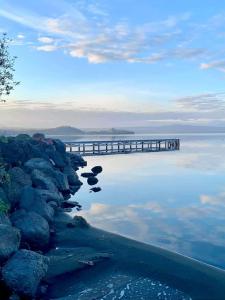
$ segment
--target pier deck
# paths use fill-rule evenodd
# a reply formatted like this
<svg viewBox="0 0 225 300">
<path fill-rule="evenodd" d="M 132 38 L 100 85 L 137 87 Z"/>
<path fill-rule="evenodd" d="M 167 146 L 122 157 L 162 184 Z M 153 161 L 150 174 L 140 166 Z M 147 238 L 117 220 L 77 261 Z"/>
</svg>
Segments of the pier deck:
<svg viewBox="0 0 225 300">
<path fill-rule="evenodd" d="M 125 154 L 139 152 L 148 152 L 171 151 L 180 150 L 180 139 L 153 139 L 151 140 L 121 140 L 99 141 L 83 141 L 69 142 L 65 142 L 67 151 L 70 152 L 80 154 L 84 156 L 120 154 Z"/>
</svg>

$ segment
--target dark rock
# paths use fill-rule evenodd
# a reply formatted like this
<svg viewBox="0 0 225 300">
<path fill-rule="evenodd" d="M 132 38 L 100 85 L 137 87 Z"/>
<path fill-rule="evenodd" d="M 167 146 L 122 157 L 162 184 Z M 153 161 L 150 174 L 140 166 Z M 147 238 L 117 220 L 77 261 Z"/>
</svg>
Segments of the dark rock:
<svg viewBox="0 0 225 300">
<path fill-rule="evenodd" d="M 54 213 L 54 209 L 47 203 L 46 204 L 46 200 L 45 196 L 41 197 L 39 192 L 35 189 L 31 187 L 25 187 L 23 190 L 19 204 L 20 209 L 24 209 L 27 211 L 31 211 L 35 212 L 44 218 L 49 222 L 53 220 Z"/>
<path fill-rule="evenodd" d="M 58 152 L 64 154 L 66 151 L 66 146 L 62 141 L 58 139 L 54 139 L 53 142 L 55 147 Z"/>
<path fill-rule="evenodd" d="M 63 173 L 67 176 L 69 185 L 81 185 L 81 183 L 78 176 L 75 172 L 73 168 L 70 166 L 66 166 L 63 171 Z"/>
<path fill-rule="evenodd" d="M 63 211 L 69 213 L 73 211 L 72 208 L 64 208 Z"/>
<path fill-rule="evenodd" d="M 38 287 L 43 277 L 47 274 L 49 260 L 48 258 L 35 252 L 27 250 L 19 250 L 11 257 L 3 268 L 2 273 L 3 278 L 9 288 L 20 295 L 30 297 L 34 297 L 36 293 Z"/>
<path fill-rule="evenodd" d="M 63 200 L 64 202 L 64 199 L 62 195 L 62 194 L 57 191 L 54 192 L 46 190 L 38 189 L 36 189 L 36 192 L 39 196 L 40 197 L 44 199 L 45 199 L 46 203 L 47 202 L 53 201 L 56 202 L 59 206 Z"/>
<path fill-rule="evenodd" d="M 87 179 L 87 183 L 90 185 L 94 185 L 98 183 L 98 179 L 95 177 L 90 177 Z"/>
<path fill-rule="evenodd" d="M 83 167 L 87 166 L 87 162 L 85 161 L 81 155 L 73 153 L 67 153 L 68 156 L 70 160 L 72 168 L 76 170 L 79 168 L 77 167 Z"/>
<path fill-rule="evenodd" d="M 70 189 L 70 193 L 73 195 L 80 189 L 81 185 L 77 185 L 73 186 L 71 184 Z"/>
<path fill-rule="evenodd" d="M 29 160 L 23 165 L 30 171 L 30 172 L 35 169 L 37 169 L 41 171 L 46 174 L 50 175 L 54 173 L 54 171 L 52 163 L 48 160 L 46 160 L 42 158 L 33 158 Z"/>
<path fill-rule="evenodd" d="M 18 229 L 10 225 L 4 224 L 0 224 L 0 263 L 1 263 L 8 259 L 14 252 L 18 250 L 20 243 L 20 233 Z"/>
<path fill-rule="evenodd" d="M 54 210 L 57 209 L 58 205 L 55 201 L 52 201 L 48 202 L 48 206 L 49 204 Z"/>
<path fill-rule="evenodd" d="M 90 172 L 83 172 L 85 173 L 81 173 L 81 176 L 85 178 L 95 177 L 96 175 L 94 173 Z"/>
<path fill-rule="evenodd" d="M 38 214 L 34 212 L 28 212 L 26 211 L 21 209 L 12 214 L 11 219 L 13 225 L 17 227 L 21 232 L 22 241 L 27 243 L 34 249 L 40 249 L 44 248 L 48 245 L 49 241 L 49 227 L 48 223 L 43 217 Z"/>
<path fill-rule="evenodd" d="M 100 166 L 96 166 L 92 168 L 91 171 L 96 175 L 102 172 L 103 170 L 104 169 Z"/>
<path fill-rule="evenodd" d="M 63 160 L 63 156 L 62 153 L 58 152 L 59 151 L 55 151 L 52 149 L 48 148 L 47 147 L 46 152 L 51 160 L 53 161 L 56 167 L 60 168 L 64 168 L 66 165 L 66 163 L 64 159 Z"/>
<path fill-rule="evenodd" d="M 92 192 L 96 193 L 101 191 L 101 188 L 99 187 L 94 187 L 89 190 L 94 191 Z"/>
<path fill-rule="evenodd" d="M 68 180 L 66 175 L 59 171 L 55 171 L 54 176 L 56 185 L 60 192 L 61 191 L 69 191 L 69 187 Z"/>
<path fill-rule="evenodd" d="M 89 228 L 90 226 L 85 219 L 81 216 L 75 216 L 72 220 L 71 222 L 73 223 L 75 227 L 85 228 Z"/>
<path fill-rule="evenodd" d="M 41 189 L 52 191 L 56 191 L 56 187 L 51 178 L 46 176 L 43 172 L 37 169 L 34 169 L 31 174 L 31 177 L 33 185 L 34 186 Z"/>
<path fill-rule="evenodd" d="M 22 191 L 25 186 L 31 186 L 32 184 L 32 182 L 29 175 L 24 172 L 20 167 L 15 167 L 11 169 L 10 169 L 8 173 L 10 177 L 10 181 L 5 185 L 5 190 L 10 203 L 13 205 L 14 205 L 19 201 L 21 194 Z"/>
<path fill-rule="evenodd" d="M 7 214 L 2 212 L 0 212 L 0 224 L 8 225 L 12 225 L 11 224 L 10 220 Z"/>
<path fill-rule="evenodd" d="M 16 140 L 24 141 L 28 141 L 32 138 L 27 134 L 20 134 L 15 137 Z"/>
<path fill-rule="evenodd" d="M 62 207 L 65 208 L 70 208 L 81 207 L 81 205 L 76 201 L 65 201 L 62 203 Z"/>
<path fill-rule="evenodd" d="M 45 135 L 41 133 L 37 133 L 33 134 L 32 138 L 37 141 L 44 141 L 45 137 Z"/>
</svg>

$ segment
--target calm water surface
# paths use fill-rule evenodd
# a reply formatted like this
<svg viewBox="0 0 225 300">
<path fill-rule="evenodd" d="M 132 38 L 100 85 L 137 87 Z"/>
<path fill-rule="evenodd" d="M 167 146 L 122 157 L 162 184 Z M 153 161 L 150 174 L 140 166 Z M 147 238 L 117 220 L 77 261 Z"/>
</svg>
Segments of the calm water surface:
<svg viewBox="0 0 225 300">
<path fill-rule="evenodd" d="M 225 268 L 225 135 L 191 135 L 181 136 L 181 150 L 176 152 L 141 153 L 124 155 L 85 157 L 89 165 L 82 171 L 89 171 L 94 165 L 101 165 L 105 171 L 97 177 L 102 191 L 98 193 L 90 193 L 86 180 L 82 179 L 84 184 L 75 197 L 83 206 L 81 214 L 94 226 L 151 244 L 184 254 L 220 267 Z M 108 136 L 101 138 L 109 140 Z M 178 137 L 173 135 L 169 137 Z M 114 137 L 117 139 L 122 137 Z"/>
</svg>

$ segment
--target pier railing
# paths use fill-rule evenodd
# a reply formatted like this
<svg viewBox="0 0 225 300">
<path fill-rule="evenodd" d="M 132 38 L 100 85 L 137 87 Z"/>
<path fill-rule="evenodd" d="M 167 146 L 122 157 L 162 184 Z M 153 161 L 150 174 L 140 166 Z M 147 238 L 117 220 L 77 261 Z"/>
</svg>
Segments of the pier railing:
<svg viewBox="0 0 225 300">
<path fill-rule="evenodd" d="M 65 142 L 67 151 L 69 152 L 76 153 L 80 154 L 84 156 L 97 155 L 124 154 L 139 152 L 148 152 L 171 151 L 180 150 L 180 139 L 155 139 L 153 140 L 122 140 L 100 141 L 83 141 L 69 142 Z"/>
</svg>

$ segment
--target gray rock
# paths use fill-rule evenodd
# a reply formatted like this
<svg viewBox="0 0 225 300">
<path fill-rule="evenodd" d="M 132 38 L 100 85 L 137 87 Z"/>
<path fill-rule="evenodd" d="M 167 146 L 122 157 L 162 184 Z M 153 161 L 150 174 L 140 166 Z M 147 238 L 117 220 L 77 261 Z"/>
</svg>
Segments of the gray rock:
<svg viewBox="0 0 225 300">
<path fill-rule="evenodd" d="M 15 167 L 11 169 L 8 172 L 10 176 L 11 181 L 17 182 L 19 184 L 23 186 L 27 186 L 32 184 L 31 178 L 30 177 L 27 173 L 23 172 L 25 171 L 19 167 Z"/>
<path fill-rule="evenodd" d="M 32 211 L 37 213 L 47 220 L 50 223 L 53 219 L 54 214 L 54 210 L 47 202 L 46 204 L 46 200 L 45 196 L 40 197 L 40 194 L 37 189 L 35 189 L 31 187 L 25 187 L 23 190 L 19 204 L 20 209 L 24 209 L 27 211 Z"/>
<path fill-rule="evenodd" d="M 8 259 L 14 252 L 18 250 L 20 243 L 20 233 L 18 229 L 10 225 L 4 224 L 0 224 L 0 263 L 1 263 Z"/>
<path fill-rule="evenodd" d="M 82 184 L 80 185 L 71 185 L 70 188 L 70 193 L 73 195 L 79 190 Z"/>
<path fill-rule="evenodd" d="M 56 191 L 56 187 L 51 178 L 47 176 L 41 171 L 37 169 L 34 169 L 31 174 L 31 177 L 33 185 L 34 186 L 41 189 L 52 191 Z"/>
<path fill-rule="evenodd" d="M 48 265 L 49 261 L 48 258 L 35 252 L 27 250 L 19 250 L 12 256 L 3 268 L 2 273 L 3 278 L 8 287 L 13 291 L 20 295 L 30 297 L 34 297 L 36 293 L 38 286 L 43 278 L 46 274 L 48 269 Z"/>
<path fill-rule="evenodd" d="M 98 183 L 98 179 L 95 177 L 90 177 L 87 179 L 87 183 L 90 185 L 94 185 Z"/>
<path fill-rule="evenodd" d="M 49 241 L 50 232 L 48 223 L 43 217 L 38 214 L 34 212 L 28 212 L 24 210 L 20 209 L 13 213 L 11 217 L 11 220 L 14 226 L 16 226 L 21 232 L 22 241 L 29 244 L 33 249 L 42 249 L 46 247 L 48 245 Z"/>
<path fill-rule="evenodd" d="M 58 139 L 54 139 L 53 142 L 55 147 L 57 151 L 63 154 L 66 152 L 66 147 L 64 143 L 60 140 Z"/>
<path fill-rule="evenodd" d="M 87 163 L 80 154 L 71 153 L 67 153 L 69 160 L 70 158 L 71 165 L 74 170 L 76 170 L 79 168 L 77 167 L 82 167 L 87 166 Z"/>
<path fill-rule="evenodd" d="M 57 168 L 62 168 L 66 166 L 66 163 L 63 157 L 62 153 L 58 152 L 59 151 L 54 151 L 51 149 L 47 149 L 46 152 L 51 160 L 52 160 Z"/>
<path fill-rule="evenodd" d="M 46 202 L 54 201 L 58 204 L 60 205 L 63 200 L 64 202 L 64 199 L 61 193 L 57 191 L 54 192 L 46 190 L 38 189 L 36 189 L 37 194 L 38 194 L 40 198 L 41 197 L 46 200 Z"/>
<path fill-rule="evenodd" d="M 89 190 L 95 193 L 102 191 L 101 190 L 101 188 L 99 187 L 94 187 Z"/>
</svg>

